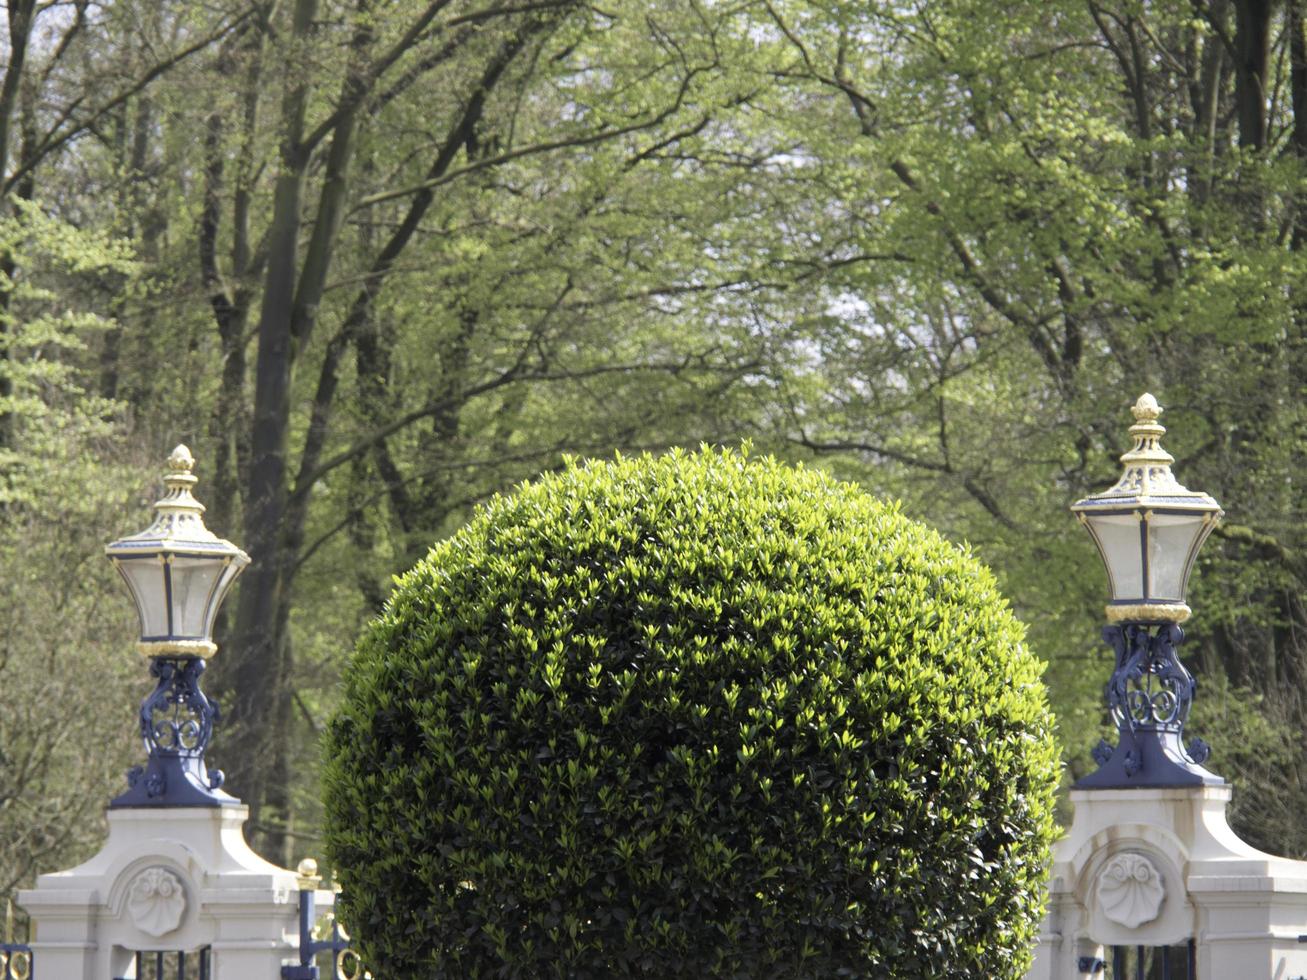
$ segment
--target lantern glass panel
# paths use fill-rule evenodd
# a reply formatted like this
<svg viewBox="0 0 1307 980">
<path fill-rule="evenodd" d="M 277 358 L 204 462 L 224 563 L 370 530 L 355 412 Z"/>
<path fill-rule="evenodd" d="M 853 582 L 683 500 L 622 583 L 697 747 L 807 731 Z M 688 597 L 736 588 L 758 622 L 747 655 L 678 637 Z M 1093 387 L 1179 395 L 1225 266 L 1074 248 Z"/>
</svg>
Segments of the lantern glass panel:
<svg viewBox="0 0 1307 980">
<path fill-rule="evenodd" d="M 248 562 L 241 560 L 233 560 L 225 563 L 220 580 L 213 594 L 213 600 L 209 605 L 204 635 L 208 639 L 211 635 L 218 610 L 235 580 Z"/>
<path fill-rule="evenodd" d="M 1183 602 L 1188 569 L 1195 553 L 1194 544 L 1205 526 L 1202 514 L 1165 514 L 1153 513 L 1149 521 L 1148 550 L 1150 586 L 1150 598 Z"/>
<path fill-rule="evenodd" d="M 156 554 L 145 558 L 121 560 L 118 564 L 118 568 L 129 586 L 138 612 L 142 638 L 168 636 L 168 615 L 164 575 L 164 565 Z"/>
<path fill-rule="evenodd" d="M 1135 512 L 1111 514 L 1087 515 L 1087 520 L 1108 571 L 1114 600 L 1139 601 L 1143 596 L 1142 545 L 1139 528 L 1139 517 Z"/>
<path fill-rule="evenodd" d="M 222 558 L 173 556 L 171 560 L 172 574 L 173 633 L 175 637 L 195 638 L 208 638 L 210 600 L 214 597 L 216 584 L 227 563 Z"/>
</svg>

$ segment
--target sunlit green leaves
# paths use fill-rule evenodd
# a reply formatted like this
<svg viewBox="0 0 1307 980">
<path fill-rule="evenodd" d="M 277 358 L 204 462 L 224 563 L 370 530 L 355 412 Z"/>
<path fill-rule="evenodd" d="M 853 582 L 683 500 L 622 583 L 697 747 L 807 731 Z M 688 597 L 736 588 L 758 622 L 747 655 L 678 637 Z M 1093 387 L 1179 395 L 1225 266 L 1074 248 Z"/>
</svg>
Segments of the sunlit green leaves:
<svg viewBox="0 0 1307 980">
<path fill-rule="evenodd" d="M 348 674 L 345 703 L 330 728 L 326 782 L 329 850 L 343 880 L 346 913 L 379 970 L 434 976 L 697 976 L 766 977 L 1019 975 L 1041 902 L 1057 755 L 1037 664 L 985 568 L 897 510 L 820 474 L 734 453 L 706 452 L 577 464 L 492 500 L 399 581 L 385 611 L 362 640 Z"/>
</svg>

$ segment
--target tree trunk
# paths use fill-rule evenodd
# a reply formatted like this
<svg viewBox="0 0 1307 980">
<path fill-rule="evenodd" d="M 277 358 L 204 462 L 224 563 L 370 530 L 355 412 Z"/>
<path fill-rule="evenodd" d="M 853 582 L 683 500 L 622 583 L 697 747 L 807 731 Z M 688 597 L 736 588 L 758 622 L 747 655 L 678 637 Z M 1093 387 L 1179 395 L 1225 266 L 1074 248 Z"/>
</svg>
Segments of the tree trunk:
<svg viewBox="0 0 1307 980">
<path fill-rule="evenodd" d="M 325 346 L 303 446 L 295 462 L 290 458 L 291 390 L 295 370 L 313 332 L 345 212 L 349 169 L 355 150 L 355 127 L 365 104 L 363 87 L 375 80 L 362 59 L 372 41 L 369 0 L 360 0 L 360 19 L 351 42 L 353 65 L 338 96 L 330 124 L 306 136 L 305 115 L 309 102 L 309 82 L 294 83 L 283 100 L 281 162 L 275 190 L 263 299 L 258 328 L 249 470 L 242 541 L 254 560 L 241 582 L 233 641 L 222 666 L 232 707 L 223 743 L 231 771 L 231 789 L 250 805 L 258 847 L 267 858 L 284 863 L 288 858 L 290 748 L 288 735 L 293 682 L 288 632 L 292 583 L 302 549 L 312 487 L 327 441 L 341 360 L 350 340 L 361 330 L 373 328 L 374 302 L 397 258 L 412 240 L 433 198 L 434 188 L 416 190 L 405 217 L 370 261 L 364 281 L 339 330 Z M 436 155 L 428 178 L 443 176 L 466 144 L 483 110 L 487 96 L 531 38 L 558 21 L 555 16 L 528 19 L 506 37 L 486 63 Z M 302 255 L 298 245 L 304 217 L 304 188 L 318 137 L 329 136 L 316 211 Z M 294 17 L 294 37 L 305 37 L 312 29 L 317 0 L 298 0 Z M 443 4 L 432 1 L 428 15 Z"/>
<path fill-rule="evenodd" d="M 226 736 L 233 788 L 250 806 L 255 823 L 259 823 L 269 762 L 280 750 L 281 721 L 275 717 L 276 694 L 286 682 L 285 647 L 281 629 L 286 559 L 282 542 L 287 493 L 286 476 L 293 357 L 290 324 L 303 173 L 290 172 L 277 179 L 269 264 L 258 331 L 250 467 L 241 543 L 251 552 L 252 563 L 241 584 L 233 641 L 224 664 L 233 673 L 233 697 Z"/>
<path fill-rule="evenodd" d="M 261 810 L 277 755 L 285 751 L 285 719 L 279 716 L 278 694 L 288 681 L 284 636 L 286 557 L 282 542 L 287 495 L 286 473 L 295 346 L 292 333 L 303 189 L 309 154 L 301 144 L 310 85 L 302 75 L 290 86 L 283 101 L 280 173 L 276 181 L 262 306 L 258 326 L 248 485 L 244 513 L 242 543 L 251 554 L 252 564 L 244 576 L 239 593 L 233 641 L 222 664 L 231 682 L 225 757 L 229 760 L 232 790 L 249 804 L 255 826 L 262 826 Z M 296 0 L 292 37 L 301 41 L 310 35 L 317 11 L 317 0 Z M 284 839 L 273 835 L 264 842 L 265 857 L 283 859 Z"/>
<path fill-rule="evenodd" d="M 1236 0 L 1236 33 L 1235 37 L 1236 59 L 1235 93 L 1240 146 L 1257 150 L 1265 148 L 1267 133 L 1267 75 L 1271 18 L 1271 0 Z"/>
<path fill-rule="evenodd" d="M 0 178 L 7 176 L 13 126 L 19 111 L 19 96 L 37 0 L 20 0 L 8 4 L 9 56 L 0 87 Z M 13 290 L 3 286 L 0 290 L 0 403 L 7 403 L 14 392 L 8 364 L 11 357 L 8 343 L 11 333 L 9 315 Z M 12 447 L 14 441 L 14 421 L 11 412 L 0 409 L 0 448 Z M 6 250 L 0 256 L 0 274 L 4 283 L 11 282 L 17 263 L 13 252 Z"/>
</svg>

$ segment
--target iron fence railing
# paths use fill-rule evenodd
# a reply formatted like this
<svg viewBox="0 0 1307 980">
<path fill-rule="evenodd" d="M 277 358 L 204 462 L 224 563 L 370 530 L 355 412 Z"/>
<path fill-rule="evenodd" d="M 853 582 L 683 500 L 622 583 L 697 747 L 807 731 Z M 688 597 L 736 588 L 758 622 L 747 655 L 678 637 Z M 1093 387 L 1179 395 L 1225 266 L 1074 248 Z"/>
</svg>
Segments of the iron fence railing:
<svg viewBox="0 0 1307 980">
<path fill-rule="evenodd" d="M 304 887 L 299 892 L 300 963 L 295 966 L 283 966 L 281 973 L 282 980 L 367 980 L 372 976 L 364 970 L 361 959 L 351 947 L 349 938 L 340 925 L 333 911 L 320 923 L 317 916 L 315 887 Z M 315 938 L 315 931 L 323 931 L 327 934 L 321 939 Z M 319 961 L 326 959 L 325 972 Z"/>
<path fill-rule="evenodd" d="M 1104 980 L 1197 980 L 1197 952 L 1195 943 L 1192 939 L 1185 943 L 1174 946 L 1115 946 L 1110 948 L 1107 961 L 1093 957 L 1081 957 L 1078 963 L 1079 973 Z"/>
<path fill-rule="evenodd" d="M 33 955 L 29 945 L 3 941 L 0 945 L 0 980 L 30 980 L 33 976 Z"/>
<path fill-rule="evenodd" d="M 33 976 L 33 955 L 30 945 L 16 941 L 15 912 L 12 900 L 6 899 L 3 931 L 0 935 L 0 980 L 30 980 Z"/>
<path fill-rule="evenodd" d="M 210 980 L 212 975 L 211 950 L 207 946 L 193 951 L 139 951 L 134 954 L 135 980 Z M 128 980 L 128 978 L 115 978 L 115 980 Z"/>
</svg>

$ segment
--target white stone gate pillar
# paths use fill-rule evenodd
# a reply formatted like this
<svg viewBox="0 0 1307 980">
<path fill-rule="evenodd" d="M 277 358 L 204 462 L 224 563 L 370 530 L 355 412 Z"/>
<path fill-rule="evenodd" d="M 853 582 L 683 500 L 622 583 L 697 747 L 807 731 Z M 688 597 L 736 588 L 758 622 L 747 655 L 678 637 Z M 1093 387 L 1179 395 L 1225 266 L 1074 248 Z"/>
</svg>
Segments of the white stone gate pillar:
<svg viewBox="0 0 1307 980">
<path fill-rule="evenodd" d="M 1047 913 L 1028 980 L 1081 980 L 1094 976 L 1082 960 L 1108 960 L 1110 946 L 1166 946 L 1196 940 L 1198 977 L 1202 980 L 1286 980 L 1307 975 L 1307 945 L 1298 944 L 1298 936 L 1307 932 L 1307 863 L 1262 853 L 1239 839 L 1228 826 L 1225 813 L 1232 791 L 1226 784 L 1190 787 L 1071 791 L 1075 817 L 1067 835 L 1055 847 Z"/>
<path fill-rule="evenodd" d="M 242 831 L 248 808 L 237 805 L 220 807 L 150 807 L 109 809 L 109 838 L 95 858 L 73 869 L 39 876 L 35 888 L 20 892 L 19 903 L 32 918 L 35 976 L 60 980 L 107 980 L 130 975 L 135 951 L 194 951 L 210 946 L 213 980 L 278 980 L 282 964 L 298 962 L 298 890 L 296 873 L 261 860 L 246 844 Z"/>
<path fill-rule="evenodd" d="M 1161 406 L 1146 393 L 1133 406 L 1132 448 L 1121 457 L 1123 472 L 1112 488 L 1077 501 L 1071 508 L 1091 534 L 1107 568 L 1111 597 L 1102 638 L 1114 649 L 1114 668 L 1106 688 L 1107 707 L 1119 734 L 1115 744 L 1102 740 L 1092 753 L 1099 768 L 1078 781 L 1070 794 L 1075 810 L 1071 829 L 1055 847 L 1048 906 L 1028 980 L 1070 980 L 1100 976 L 1111 947 L 1192 947 L 1192 961 L 1185 963 L 1187 980 L 1294 980 L 1307 975 L 1307 948 L 1297 941 L 1307 930 L 1307 863 L 1263 854 L 1237 838 L 1225 819 L 1232 788 L 1204 766 L 1210 750 L 1200 739 L 1185 742 L 1184 729 L 1198 687 L 1177 653 L 1185 635 L 1179 626 L 1191 613 L 1184 596 L 1198 550 L 1224 513 L 1212 496 L 1181 486 L 1170 469 L 1174 459 L 1162 446 Z"/>
<path fill-rule="evenodd" d="M 110 543 L 105 551 L 128 585 L 140 619 L 139 651 L 149 659 L 156 686 L 142 704 L 137 720 L 148 760 L 129 774 L 127 791 L 109 804 L 109 838 L 95 858 L 71 870 L 39 876 L 35 887 L 18 894 L 32 921 L 33 973 L 45 980 L 107 980 L 133 976 L 135 952 L 210 950 L 213 980 L 279 980 L 282 965 L 299 962 L 299 882 L 296 874 L 260 859 L 247 845 L 242 830 L 249 809 L 222 790 L 223 775 L 209 770 L 204 756 L 218 718 L 217 706 L 201 691 L 201 677 L 217 647 L 211 636 L 219 605 L 250 557 L 229 541 L 221 540 L 203 524 L 204 506 L 192 495 L 194 458 L 182 444 L 169 456 L 164 496 L 154 504 L 155 517 L 148 529 Z"/>
</svg>

